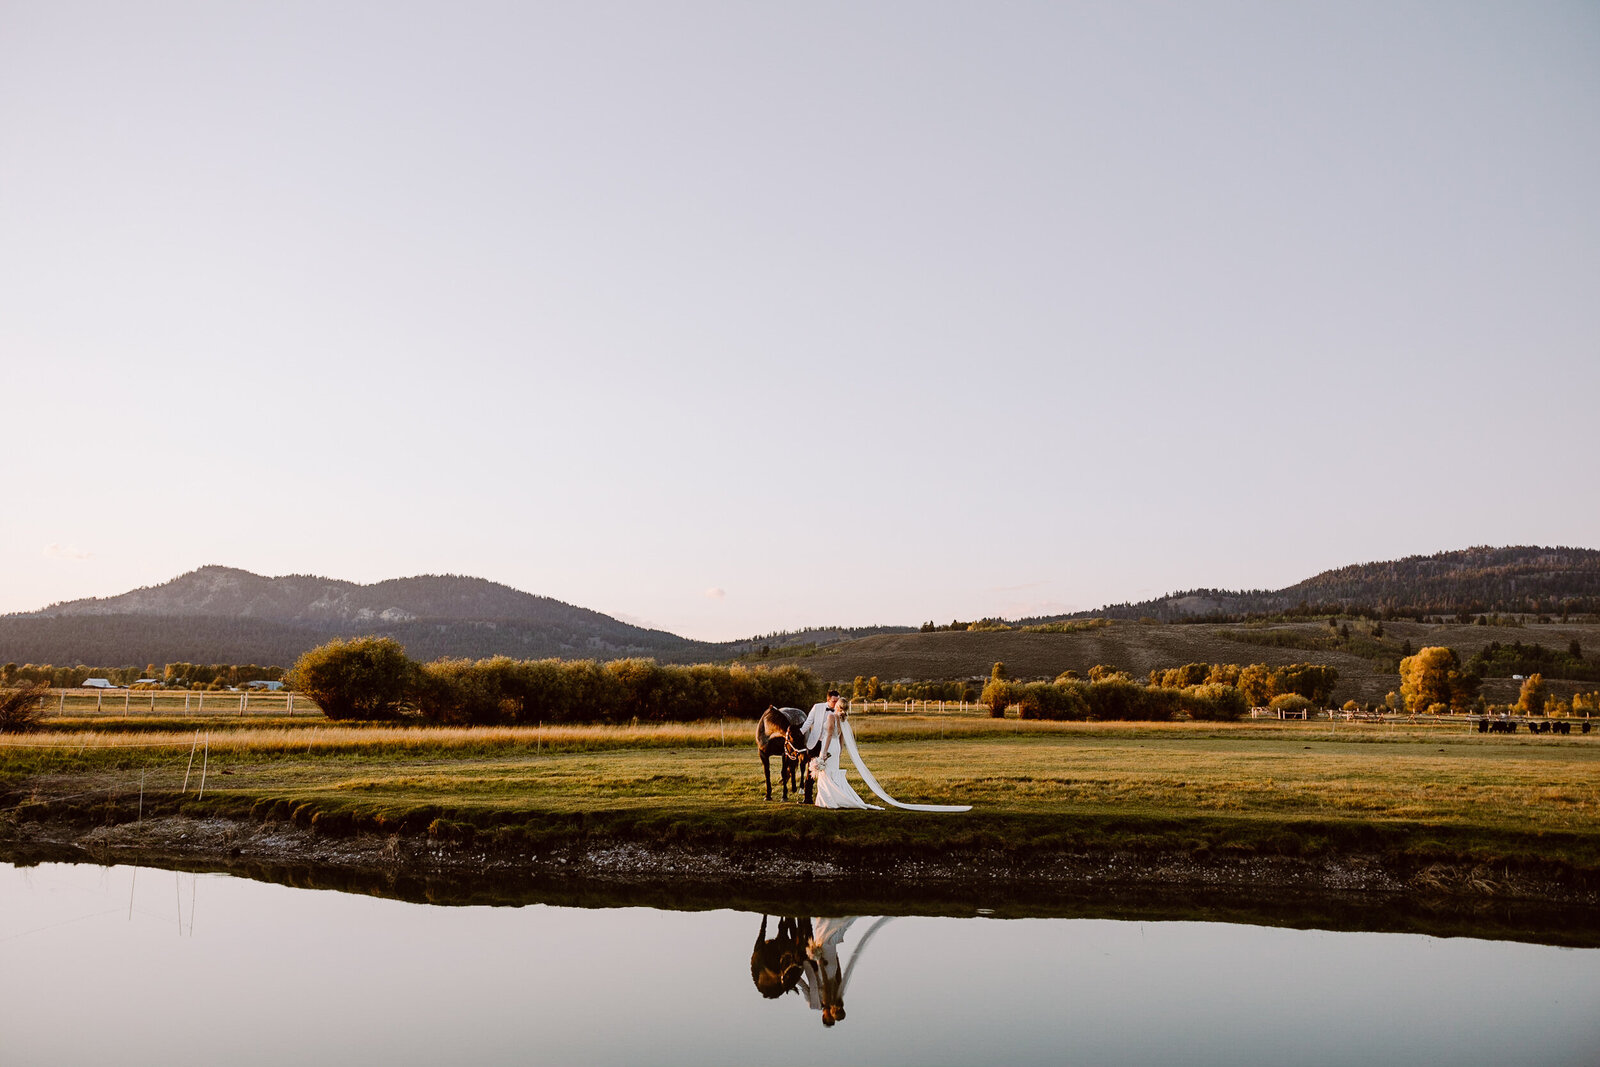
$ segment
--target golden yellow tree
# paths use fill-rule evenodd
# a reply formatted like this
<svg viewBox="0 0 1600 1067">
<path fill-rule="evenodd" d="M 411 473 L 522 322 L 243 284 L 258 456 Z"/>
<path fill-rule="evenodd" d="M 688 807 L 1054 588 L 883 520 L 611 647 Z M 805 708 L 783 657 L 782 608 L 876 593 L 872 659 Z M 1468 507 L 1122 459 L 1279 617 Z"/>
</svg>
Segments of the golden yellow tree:
<svg viewBox="0 0 1600 1067">
<path fill-rule="evenodd" d="M 1547 696 L 1544 680 L 1541 673 L 1534 673 L 1526 678 L 1522 685 L 1517 706 L 1519 711 L 1532 715 L 1544 714 Z"/>
<path fill-rule="evenodd" d="M 1431 646 L 1401 660 L 1399 671 L 1401 682 L 1400 691 L 1408 711 L 1424 711 L 1434 704 L 1449 704 L 1451 697 L 1451 678 L 1458 670 L 1459 662 L 1453 650 L 1442 646 Z"/>
</svg>

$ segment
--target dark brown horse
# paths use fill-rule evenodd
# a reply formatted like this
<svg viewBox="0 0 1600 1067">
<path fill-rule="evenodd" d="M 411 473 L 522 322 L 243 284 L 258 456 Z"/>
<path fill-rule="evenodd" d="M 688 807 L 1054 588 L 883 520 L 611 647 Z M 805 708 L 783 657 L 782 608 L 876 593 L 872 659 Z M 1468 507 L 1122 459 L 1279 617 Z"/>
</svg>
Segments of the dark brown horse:
<svg viewBox="0 0 1600 1067">
<path fill-rule="evenodd" d="M 780 784 L 782 799 L 786 801 L 791 788 L 802 794 L 806 803 L 812 803 L 812 781 L 805 772 L 808 758 L 801 729 L 806 714 L 799 709 L 769 706 L 758 721 L 756 729 L 756 743 L 763 766 L 766 786 L 766 799 L 771 800 L 770 757 L 780 756 Z"/>
<path fill-rule="evenodd" d="M 803 971 L 807 944 L 812 935 L 811 919 L 803 917 L 779 917 L 777 938 L 767 939 L 768 917 L 764 914 L 751 959 L 751 973 L 754 984 L 765 998 L 774 999 L 796 988 Z"/>
</svg>

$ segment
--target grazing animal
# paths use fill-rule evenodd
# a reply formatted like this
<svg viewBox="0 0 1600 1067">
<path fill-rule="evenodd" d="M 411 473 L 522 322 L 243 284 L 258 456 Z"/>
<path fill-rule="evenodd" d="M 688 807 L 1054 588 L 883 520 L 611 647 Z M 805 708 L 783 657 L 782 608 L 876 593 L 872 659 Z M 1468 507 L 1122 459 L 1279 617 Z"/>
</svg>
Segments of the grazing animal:
<svg viewBox="0 0 1600 1067">
<path fill-rule="evenodd" d="M 780 756 L 780 785 L 783 800 L 787 800 L 790 789 L 794 788 L 797 793 L 803 792 L 805 801 L 810 804 L 812 797 L 812 781 L 805 773 L 808 758 L 801 729 L 806 714 L 799 709 L 769 706 L 758 722 L 756 728 L 756 743 L 763 766 L 766 788 L 766 799 L 771 800 L 770 757 Z"/>
</svg>

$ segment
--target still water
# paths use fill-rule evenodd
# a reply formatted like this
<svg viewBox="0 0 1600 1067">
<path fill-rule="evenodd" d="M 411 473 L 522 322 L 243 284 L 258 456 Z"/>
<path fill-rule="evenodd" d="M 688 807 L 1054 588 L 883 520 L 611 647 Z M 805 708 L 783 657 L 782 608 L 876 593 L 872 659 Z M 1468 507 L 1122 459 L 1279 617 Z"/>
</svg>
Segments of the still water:
<svg viewBox="0 0 1600 1067">
<path fill-rule="evenodd" d="M 151 868 L 0 864 L 0 1064 L 657 1064 L 1137 1064 L 1600 1064 L 1600 951 L 1466 938 L 1295 930 L 1203 922 L 847 916 L 769 916 L 739 911 L 663 911 L 646 908 L 444 907 Z"/>
</svg>

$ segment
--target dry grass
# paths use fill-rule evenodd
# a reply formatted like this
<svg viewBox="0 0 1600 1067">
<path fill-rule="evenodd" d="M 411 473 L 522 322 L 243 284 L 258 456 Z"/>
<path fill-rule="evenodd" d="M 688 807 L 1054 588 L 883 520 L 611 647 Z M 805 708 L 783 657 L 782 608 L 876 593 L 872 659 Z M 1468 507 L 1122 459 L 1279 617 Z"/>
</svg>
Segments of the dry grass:
<svg viewBox="0 0 1600 1067">
<path fill-rule="evenodd" d="M 185 750 L 208 739 L 212 751 L 259 753 L 342 752 L 377 756 L 440 752 L 479 752 L 684 747 L 752 747 L 754 724 L 743 720 L 627 725 L 594 724 L 460 727 L 241 723 L 197 724 L 182 732 L 87 727 L 80 721 L 67 728 L 27 735 L 0 735 L 0 753 L 28 751 L 91 752 L 120 749 Z M 943 714 L 854 712 L 851 720 L 860 739 L 923 741 L 1016 737 L 1276 739 L 1321 738 L 1382 743 L 1406 740 L 1445 740 L 1452 744 L 1549 745 L 1552 739 L 1482 737 L 1467 722 L 1446 720 L 1379 724 L 1374 723 L 1247 721 L 1232 723 L 1103 723 L 996 720 L 976 710 Z"/>
</svg>

